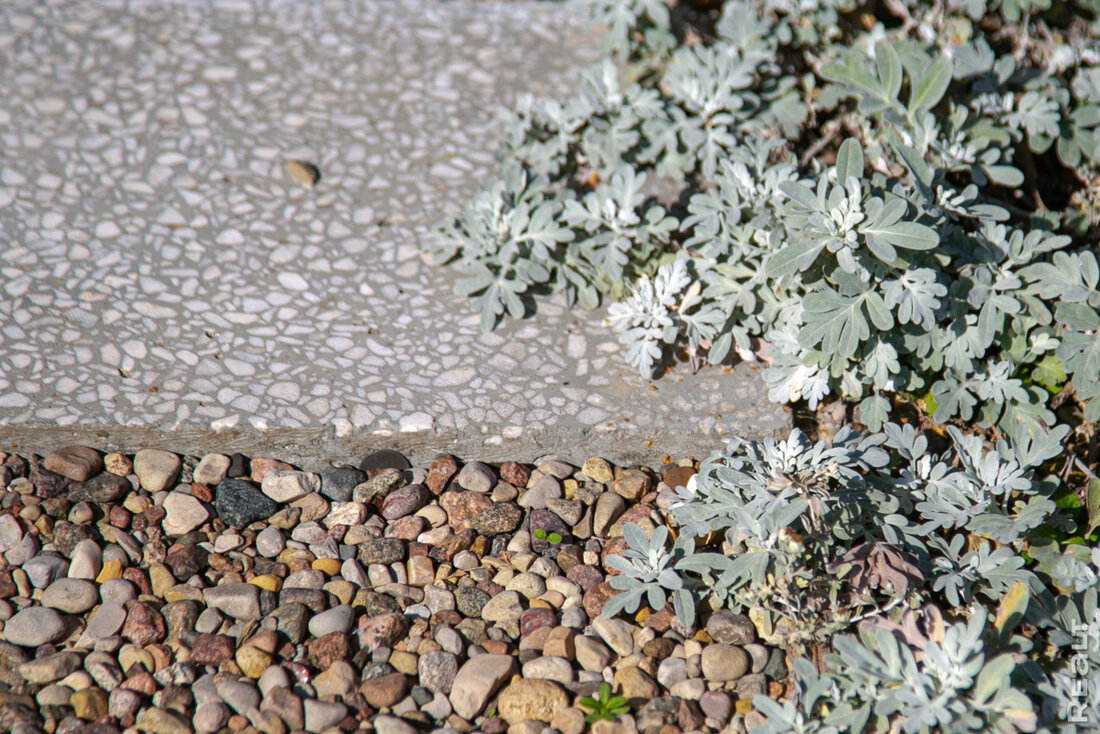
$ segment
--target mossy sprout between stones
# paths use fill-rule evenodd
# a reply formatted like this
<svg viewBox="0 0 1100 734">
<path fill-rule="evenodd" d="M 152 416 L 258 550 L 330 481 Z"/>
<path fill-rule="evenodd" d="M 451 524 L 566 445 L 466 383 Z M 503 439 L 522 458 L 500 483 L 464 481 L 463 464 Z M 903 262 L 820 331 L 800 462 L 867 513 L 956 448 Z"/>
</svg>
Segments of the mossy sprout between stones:
<svg viewBox="0 0 1100 734">
<path fill-rule="evenodd" d="M 729 0 L 718 11 L 695 13 L 654 0 L 588 0 L 592 20 L 608 28 L 607 47 L 621 63 L 607 61 L 584 74 L 578 95 L 564 100 L 523 99 L 505 118 L 500 177 L 488 183 L 427 247 L 437 261 L 453 260 L 466 275 L 457 290 L 476 297 L 484 328 L 529 313 L 534 295 L 555 293 L 568 304 L 591 308 L 610 297 L 610 323 L 620 334 L 627 361 L 647 377 L 661 372 L 678 349 L 715 364 L 737 356 L 767 360 L 763 375 L 773 401 L 817 403 L 834 395 L 858 405 L 861 423 L 876 431 L 896 416 L 898 402 L 916 403 L 939 423 L 962 420 L 1012 433 L 1017 424 L 1055 425 L 1058 406 L 1091 422 L 1100 419 L 1100 277 L 1090 228 L 1100 220 L 1100 55 L 1096 2 L 900 2 Z"/>
<path fill-rule="evenodd" d="M 1100 649 L 1096 644 L 1100 563 L 1093 533 L 1100 516 L 1100 490 L 1084 508 L 1064 501 L 1068 489 L 1052 471 L 1061 467 L 1066 427 L 1035 434 L 1023 426 L 988 450 L 979 438 L 949 427 L 943 450 L 932 450 L 929 438 L 909 426 L 887 424 L 882 432 L 863 436 L 845 426 L 831 443 L 811 441 L 797 429 L 786 440 L 731 441 L 725 451 L 713 454 L 664 507 L 674 534 L 661 525 L 648 534 L 637 524 L 624 524 L 625 552 L 606 561 L 618 573 L 609 583 L 622 592 L 604 605 L 604 616 L 648 606 L 663 610 L 670 595 L 681 625 L 692 627 L 699 609 L 748 614 L 762 640 L 795 655 L 796 695 L 781 703 L 760 696 L 753 702 L 767 718 L 766 732 L 963 731 L 1100 731 L 1100 697 L 1074 696 L 1073 691 L 1100 691 Z M 1074 647 L 1082 629 L 1088 629 L 1089 643 Z"/>
</svg>

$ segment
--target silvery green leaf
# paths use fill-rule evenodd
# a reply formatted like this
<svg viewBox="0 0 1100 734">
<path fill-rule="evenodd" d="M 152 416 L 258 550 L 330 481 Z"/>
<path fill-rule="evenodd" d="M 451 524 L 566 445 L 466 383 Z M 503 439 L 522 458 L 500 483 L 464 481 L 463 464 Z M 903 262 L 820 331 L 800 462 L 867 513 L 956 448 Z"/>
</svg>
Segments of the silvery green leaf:
<svg viewBox="0 0 1100 734">
<path fill-rule="evenodd" d="M 990 366 L 985 374 L 978 379 L 977 386 L 977 392 L 980 399 L 1001 404 L 1009 402 L 1025 403 L 1029 401 L 1030 396 L 1020 379 L 1012 377 L 1013 365 L 1003 360 Z"/>
<path fill-rule="evenodd" d="M 804 301 L 804 313 L 807 320 L 799 335 L 799 344 L 806 348 L 819 348 L 827 354 L 836 354 L 845 358 L 854 358 L 860 345 L 870 337 L 870 326 L 863 308 L 868 299 L 866 293 L 862 296 L 845 296 L 826 286 L 820 290 L 806 295 Z"/>
<path fill-rule="evenodd" d="M 847 182 L 849 178 L 863 179 L 864 161 L 863 151 L 858 140 L 849 137 L 838 147 L 835 169 L 838 182 Z"/>
<path fill-rule="evenodd" d="M 974 387 L 971 381 L 961 382 L 954 378 L 946 378 L 935 382 L 932 386 L 931 392 L 937 406 L 932 417 L 942 424 L 956 416 L 968 421 L 972 416 L 974 407 L 979 403 L 972 392 Z"/>
<path fill-rule="evenodd" d="M 623 611 L 633 613 L 637 611 L 641 603 L 644 592 L 644 589 L 635 589 L 615 595 L 604 605 L 601 616 L 609 618 L 613 617 Z"/>
<path fill-rule="evenodd" d="M 672 594 L 674 612 L 681 623 L 689 628 L 694 625 L 696 617 L 696 611 L 695 598 L 689 590 L 685 589 L 676 589 Z"/>
<path fill-rule="evenodd" d="M 1013 188 L 1017 188 L 1024 184 L 1025 179 L 1023 172 L 1011 165 L 991 165 L 987 166 L 983 166 L 981 170 L 987 175 L 991 181 L 1002 186 Z"/>
<path fill-rule="evenodd" d="M 629 546 L 635 550 L 648 552 L 650 545 L 650 540 L 639 526 L 635 523 L 628 523 L 622 527 L 623 537 Z"/>
<path fill-rule="evenodd" d="M 860 410 L 860 419 L 871 431 L 880 431 L 888 419 L 890 414 L 890 404 L 887 399 L 879 395 L 870 395 L 862 400 L 859 406 Z"/>
<path fill-rule="evenodd" d="M 808 268 L 825 248 L 826 242 L 806 239 L 789 243 L 776 253 L 767 259 L 766 266 L 768 275 L 775 278 L 779 278 Z"/>
<path fill-rule="evenodd" d="M 1086 302 L 1093 306 L 1100 306 L 1100 291 L 1096 288 L 1100 280 L 1100 268 L 1092 252 L 1076 253 L 1055 252 L 1051 262 L 1037 262 L 1021 269 L 1021 276 L 1030 282 L 1033 289 L 1044 299 L 1059 299 L 1063 302 L 1074 303 Z"/>
<path fill-rule="evenodd" d="M 940 237 L 931 227 L 911 221 L 900 221 L 907 207 L 903 201 L 895 200 L 884 206 L 863 224 L 859 226 L 859 230 L 877 256 L 887 264 L 892 264 L 896 258 L 891 248 L 896 247 L 911 250 L 927 250 L 937 247 L 940 243 Z"/>
<path fill-rule="evenodd" d="M 1033 91 L 1029 91 L 1019 96 L 1015 110 L 1006 117 L 1007 122 L 1015 127 L 1026 130 L 1031 137 L 1043 135 L 1047 136 L 1052 140 L 1058 136 L 1061 113 L 1058 102 Z"/>
<path fill-rule="evenodd" d="M 908 112 L 914 116 L 923 110 L 930 110 L 937 105 L 947 90 L 951 80 L 953 65 L 951 59 L 944 56 L 939 56 L 932 61 L 930 65 L 926 67 L 921 75 L 915 78 L 910 78 L 911 90 L 908 103 Z"/>
<path fill-rule="evenodd" d="M 892 309 L 896 309 L 896 316 L 899 323 L 904 324 L 911 323 L 929 330 L 936 322 L 936 313 L 941 308 L 942 300 L 947 294 L 947 288 L 938 282 L 935 272 L 927 268 L 913 268 L 899 274 L 897 278 L 883 281 L 883 292 L 886 305 Z"/>
<path fill-rule="evenodd" d="M 609 555 L 606 562 L 609 566 L 623 574 L 630 575 L 637 573 L 636 567 L 625 557 L 618 555 Z"/>
<path fill-rule="evenodd" d="M 660 574 L 657 581 L 662 587 L 671 591 L 679 590 L 683 588 L 683 582 L 678 573 L 671 569 L 664 569 Z M 655 610 L 661 607 L 651 605 Z"/>
<path fill-rule="evenodd" d="M 676 562 L 676 569 L 700 574 L 707 573 L 719 573 L 729 569 L 730 561 L 726 556 L 714 553 L 693 553 L 685 556 Z"/>
</svg>

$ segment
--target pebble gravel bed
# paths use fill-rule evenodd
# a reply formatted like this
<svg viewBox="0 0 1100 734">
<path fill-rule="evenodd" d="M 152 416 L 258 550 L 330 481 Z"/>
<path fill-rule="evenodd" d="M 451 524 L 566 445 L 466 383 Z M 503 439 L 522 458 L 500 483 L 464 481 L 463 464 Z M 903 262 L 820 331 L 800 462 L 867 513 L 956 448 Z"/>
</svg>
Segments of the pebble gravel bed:
<svg viewBox="0 0 1100 734">
<path fill-rule="evenodd" d="M 697 627 L 683 628 L 668 608 L 610 620 L 599 615 L 610 597 L 608 555 L 623 552 L 622 525 L 632 522 L 651 532 L 695 470 L 690 459 L 652 469 L 614 466 L 595 456 L 578 467 L 559 460 L 492 465 L 440 455 L 428 466 L 413 466 L 401 453 L 383 449 L 313 474 L 272 458 L 211 454 L 199 457 L 146 448 L 131 456 L 72 445 L 43 456 L 0 455 L 0 731 L 30 732 L 261 732 L 268 734 L 375 731 L 381 734 L 492 734 L 744 732 L 762 721 L 749 702 L 755 694 L 780 698 L 788 692 L 786 654 L 759 643 L 751 620 L 724 610 L 702 615 Z M 630 702 L 631 713 L 589 725 L 579 699 L 594 695 L 603 681 Z"/>
</svg>

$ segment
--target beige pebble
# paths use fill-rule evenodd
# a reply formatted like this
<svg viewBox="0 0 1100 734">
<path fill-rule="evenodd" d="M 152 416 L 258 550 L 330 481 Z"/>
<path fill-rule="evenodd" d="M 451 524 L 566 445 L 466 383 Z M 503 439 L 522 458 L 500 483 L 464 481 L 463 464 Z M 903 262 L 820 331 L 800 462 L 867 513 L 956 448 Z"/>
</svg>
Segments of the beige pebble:
<svg viewBox="0 0 1100 734">
<path fill-rule="evenodd" d="M 288 160 L 287 167 L 292 176 L 298 181 L 309 187 L 313 187 L 320 179 L 320 170 L 314 165 L 308 162 L 296 160 Z"/>
</svg>

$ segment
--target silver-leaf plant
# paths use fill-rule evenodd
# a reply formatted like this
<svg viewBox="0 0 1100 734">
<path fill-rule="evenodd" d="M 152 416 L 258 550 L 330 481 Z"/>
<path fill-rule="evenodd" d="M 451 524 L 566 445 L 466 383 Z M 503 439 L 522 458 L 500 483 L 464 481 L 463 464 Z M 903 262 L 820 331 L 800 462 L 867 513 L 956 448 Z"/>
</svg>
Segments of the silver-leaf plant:
<svg viewBox="0 0 1100 734">
<path fill-rule="evenodd" d="M 1086 227 L 1100 219 L 1100 45 L 1086 20 L 1064 26 L 1036 16 L 1046 5 L 1025 0 L 951 2 L 927 6 L 920 0 L 891 1 L 865 29 L 838 22 L 839 15 L 861 11 L 856 0 L 728 0 L 714 23 L 687 30 L 661 0 L 585 0 L 593 21 L 609 29 L 608 44 L 628 70 L 606 61 L 586 73 L 576 97 L 539 103 L 528 96 L 505 119 L 499 176 L 427 248 L 436 261 L 454 260 L 469 275 L 456 290 L 474 296 L 485 328 L 528 312 L 531 296 L 557 292 L 567 304 L 593 308 L 606 297 L 625 302 L 608 321 L 621 334 L 627 361 L 645 377 L 655 376 L 682 342 L 695 360 L 716 363 L 766 347 L 768 395 L 775 401 L 817 403 L 835 396 L 856 403 L 862 423 L 876 431 L 895 416 L 898 401 L 916 403 L 938 422 L 971 421 L 1012 433 L 1017 425 L 1054 425 L 1056 394 L 1072 387 L 1087 421 L 1100 420 L 1100 271 Z M 1090 2 L 1074 2 L 1086 18 L 1096 10 Z M 657 280 L 679 288 L 658 294 Z M 1039 186 L 1039 170 L 1056 185 Z"/>
<path fill-rule="evenodd" d="M 797 697 L 782 703 L 756 699 L 771 732 L 946 731 L 1062 731 L 1069 706 L 1084 712 L 1082 722 L 1100 729 L 1100 706 L 1073 693 L 1100 684 L 1100 615 L 1095 604 L 1100 585 L 1100 551 L 1078 552 L 1079 545 L 1051 543 L 1049 529 L 1076 527 L 1052 500 L 1063 485 L 1049 470 L 1062 460 L 1066 427 L 1034 434 L 1021 425 L 1014 437 L 989 446 L 952 428 L 944 451 L 931 451 L 929 437 L 908 426 L 887 424 L 882 433 L 862 435 L 843 427 L 832 442 L 812 442 L 796 429 L 785 440 L 731 441 L 725 451 L 713 454 L 667 507 L 669 524 L 677 530 L 675 543 L 663 525 L 648 535 L 637 524 L 624 525 L 625 551 L 608 556 L 611 588 L 621 591 L 605 605 L 603 615 L 664 608 L 670 595 L 679 623 L 690 630 L 700 612 L 724 607 L 750 615 L 762 640 L 796 654 Z M 825 675 L 802 658 L 825 643 L 838 654 L 825 656 Z M 1034 630 L 1026 636 L 1016 633 L 1024 622 Z M 1081 649 L 1089 664 L 1075 658 L 1075 645 Z"/>
</svg>

